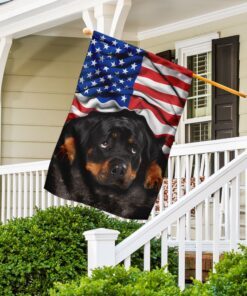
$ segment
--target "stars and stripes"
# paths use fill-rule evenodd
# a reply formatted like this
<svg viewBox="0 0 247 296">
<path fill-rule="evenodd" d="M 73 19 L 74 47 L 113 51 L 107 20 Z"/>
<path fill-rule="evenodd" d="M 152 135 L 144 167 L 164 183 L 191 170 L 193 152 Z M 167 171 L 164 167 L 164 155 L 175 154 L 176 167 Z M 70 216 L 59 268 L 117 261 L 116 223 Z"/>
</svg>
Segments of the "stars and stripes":
<svg viewBox="0 0 247 296">
<path fill-rule="evenodd" d="M 81 73 L 79 79 L 75 95 L 70 112 L 68 116 L 68 120 L 76 117 L 87 116 L 91 111 L 108 112 L 116 112 L 127 109 L 145 117 L 146 121 L 153 133 L 155 137 L 164 137 L 164 145 L 162 149 L 164 154 L 168 155 L 175 136 L 176 130 L 185 105 L 192 78 L 192 72 L 185 68 L 170 62 L 156 55 L 139 48 L 98 32 L 94 31 Z"/>
</svg>

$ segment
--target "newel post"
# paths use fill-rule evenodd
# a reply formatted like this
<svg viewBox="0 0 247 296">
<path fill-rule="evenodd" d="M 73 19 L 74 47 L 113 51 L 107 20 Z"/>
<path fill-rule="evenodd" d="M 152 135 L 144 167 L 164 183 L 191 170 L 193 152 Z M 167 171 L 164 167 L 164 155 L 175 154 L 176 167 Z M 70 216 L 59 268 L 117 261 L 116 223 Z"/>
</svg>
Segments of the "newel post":
<svg viewBox="0 0 247 296">
<path fill-rule="evenodd" d="M 102 228 L 98 228 L 100 229 L 90 230 L 83 233 L 83 234 L 88 242 L 88 275 L 91 276 L 92 270 L 99 267 L 108 266 L 115 266 L 115 242 L 119 234 L 119 231 L 108 229 Z"/>
</svg>

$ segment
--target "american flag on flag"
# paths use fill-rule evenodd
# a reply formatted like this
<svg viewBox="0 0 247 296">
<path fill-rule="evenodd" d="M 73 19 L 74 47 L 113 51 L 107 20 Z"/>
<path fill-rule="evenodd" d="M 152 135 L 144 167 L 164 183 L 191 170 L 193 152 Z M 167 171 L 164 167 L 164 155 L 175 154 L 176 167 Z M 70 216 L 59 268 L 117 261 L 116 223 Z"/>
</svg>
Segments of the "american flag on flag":
<svg viewBox="0 0 247 296">
<path fill-rule="evenodd" d="M 147 123 L 156 138 L 164 137 L 163 153 L 168 156 L 173 142 L 178 124 L 181 117 L 188 94 L 192 79 L 192 72 L 185 68 L 170 62 L 156 55 L 122 41 L 98 32 L 94 31 L 83 67 L 79 78 L 75 95 L 67 120 L 88 115 L 91 111 L 108 112 L 116 112 L 127 109 L 145 117 Z"/>
</svg>

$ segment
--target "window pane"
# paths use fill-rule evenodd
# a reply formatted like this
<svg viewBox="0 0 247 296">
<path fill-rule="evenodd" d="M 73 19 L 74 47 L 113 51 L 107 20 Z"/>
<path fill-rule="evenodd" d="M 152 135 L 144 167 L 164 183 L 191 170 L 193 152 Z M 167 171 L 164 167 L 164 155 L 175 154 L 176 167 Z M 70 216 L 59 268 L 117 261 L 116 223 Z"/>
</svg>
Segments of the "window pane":
<svg viewBox="0 0 247 296">
<path fill-rule="evenodd" d="M 187 109 L 187 118 L 191 119 L 192 118 L 196 118 L 211 115 L 211 86 L 204 82 L 197 79 L 193 79 L 192 86 L 189 93 Z M 209 51 L 208 53 L 204 53 L 196 55 L 190 56 L 187 58 L 187 62 L 188 68 L 190 68 L 193 72 L 198 74 L 206 78 L 211 79 L 211 54 Z"/>
<path fill-rule="evenodd" d="M 188 124 L 186 126 L 186 141 L 187 143 L 192 142 L 197 142 L 209 140 L 211 139 L 211 122 L 200 122 L 202 123 L 198 123 Z"/>
</svg>

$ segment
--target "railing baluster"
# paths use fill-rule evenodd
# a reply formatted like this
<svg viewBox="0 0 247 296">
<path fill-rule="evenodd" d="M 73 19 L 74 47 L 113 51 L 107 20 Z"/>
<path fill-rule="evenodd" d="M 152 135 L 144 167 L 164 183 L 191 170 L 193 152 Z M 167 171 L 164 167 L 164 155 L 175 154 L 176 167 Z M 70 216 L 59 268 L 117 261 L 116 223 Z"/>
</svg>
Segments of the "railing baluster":
<svg viewBox="0 0 247 296">
<path fill-rule="evenodd" d="M 219 190 L 214 194 L 213 205 L 213 269 L 215 272 L 215 264 L 219 262 L 219 247 L 220 229 L 220 225 L 219 206 L 219 202 L 220 192 Z"/>
<path fill-rule="evenodd" d="M 172 203 L 172 178 L 173 180 L 171 165 L 171 158 L 169 158 L 168 161 L 168 181 L 167 179 L 168 185 L 168 208 Z"/>
<path fill-rule="evenodd" d="M 236 209 L 235 213 L 236 225 L 236 229 L 237 231 L 236 236 L 237 242 L 240 238 L 240 175 L 237 175 L 236 178 L 236 190 L 234 194 L 235 196 Z M 238 155 L 238 150 L 235 150 L 235 159 Z"/>
<path fill-rule="evenodd" d="M 6 218 L 5 217 L 6 208 L 5 193 L 5 175 L 2 175 L 2 190 L 1 205 L 1 222 L 4 223 L 5 223 L 6 219 L 5 221 Z"/>
<path fill-rule="evenodd" d="M 66 204 L 70 206 L 72 205 L 72 201 L 70 200 L 66 200 Z"/>
<path fill-rule="evenodd" d="M 209 198 L 208 196 L 205 200 L 205 239 L 208 240 L 210 239 L 210 209 Z M 208 163 L 209 163 L 208 153 L 206 153 L 204 157 L 205 157 L 205 178 L 206 180 L 209 176 L 209 167 Z"/>
<path fill-rule="evenodd" d="M 128 256 L 124 261 L 124 265 L 126 270 L 128 270 L 130 268 L 131 264 L 131 256 Z"/>
<path fill-rule="evenodd" d="M 11 205 L 12 207 L 11 198 L 11 175 L 9 174 L 7 174 L 7 207 L 6 211 L 7 213 L 6 217 L 7 215 L 6 219 L 9 220 L 11 217 Z"/>
<path fill-rule="evenodd" d="M 162 183 L 161 189 L 160 187 L 159 196 L 158 194 L 159 198 L 159 213 L 161 213 L 164 209 L 164 180 Z"/>
<path fill-rule="evenodd" d="M 12 187 L 13 193 L 13 204 L 12 213 L 12 217 L 15 218 L 17 217 L 17 197 L 16 193 L 17 189 L 16 184 L 16 174 L 14 173 L 12 177 L 13 179 Z"/>
<path fill-rule="evenodd" d="M 28 173 L 24 172 L 24 217 L 27 217 L 28 204 L 27 189 L 27 174 Z"/>
<path fill-rule="evenodd" d="M 61 198 L 60 201 L 61 206 L 64 206 L 66 204 L 66 200 L 63 198 Z"/>
<path fill-rule="evenodd" d="M 52 205 L 52 196 L 50 192 L 47 192 L 47 201 L 48 207 L 51 207 Z"/>
<path fill-rule="evenodd" d="M 230 204 L 230 248 L 233 249 L 237 249 L 237 237 L 238 229 L 237 220 L 235 215 L 236 215 L 237 208 L 236 203 L 236 192 L 238 191 L 237 188 L 237 182 L 236 177 L 232 180 L 231 185 Z"/>
<path fill-rule="evenodd" d="M 18 173 L 18 218 L 22 217 L 22 174 L 20 173 Z"/>
<path fill-rule="evenodd" d="M 189 158 L 190 163 L 189 167 L 191 168 L 190 172 L 190 176 L 192 179 L 193 175 L 193 169 L 192 171 L 194 160 L 194 155 L 190 155 Z"/>
<path fill-rule="evenodd" d="M 206 166 L 207 164 L 205 160 L 205 156 L 207 155 L 203 154 L 202 153 L 200 165 L 199 167 L 200 167 L 199 171 L 199 175 L 202 176 L 204 175 L 204 171 L 206 170 Z"/>
<path fill-rule="evenodd" d="M 172 172 L 172 159 L 170 156 L 168 159 L 168 181 L 167 179 L 168 185 L 168 195 L 167 206 L 169 207 L 172 203 L 172 181 L 173 177 Z M 168 230 L 168 234 L 171 235 L 171 226 L 169 226 Z"/>
<path fill-rule="evenodd" d="M 39 189 L 40 191 L 39 186 L 39 180 L 40 182 L 39 175 L 39 171 L 36 171 L 35 176 L 35 181 L 36 185 L 34 186 L 36 186 L 35 193 L 35 206 L 39 208 L 40 207 L 39 194 L 40 196 Z"/>
<path fill-rule="evenodd" d="M 224 225 L 225 235 L 225 239 L 229 239 L 230 233 L 230 227 L 229 223 L 230 223 L 229 201 L 229 183 L 227 182 L 224 187 L 224 197 L 222 201 L 221 202 L 221 213 L 224 212 Z M 229 164 L 229 151 L 224 151 L 224 164 L 225 166 L 228 162 Z M 223 218 L 221 217 L 221 218 L 220 222 L 222 223 Z M 222 216 L 222 214 L 220 215 Z"/>
<path fill-rule="evenodd" d="M 168 264 L 168 231 L 166 228 L 163 232 L 162 230 L 161 237 L 161 267 L 163 267 Z"/>
<path fill-rule="evenodd" d="M 183 290 L 185 287 L 185 216 L 182 216 L 179 220 L 179 266 L 178 277 L 178 281 L 179 287 Z"/>
<path fill-rule="evenodd" d="M 59 205 L 59 201 L 57 196 L 54 196 L 54 206 L 58 206 Z"/>
<path fill-rule="evenodd" d="M 44 170 L 42 170 L 41 175 L 41 208 L 42 210 L 46 209 L 46 202 L 45 191 L 44 186 L 45 178 L 45 174 Z"/>
<path fill-rule="evenodd" d="M 176 173 L 177 189 L 177 198 L 178 200 L 181 196 L 181 161 L 180 156 L 177 156 L 176 159 Z"/>
<path fill-rule="evenodd" d="M 195 181 L 195 186 L 199 185 L 200 181 L 199 174 L 199 155 L 197 154 L 195 154 L 195 167 L 194 171 Z"/>
<path fill-rule="evenodd" d="M 180 160 L 180 156 L 177 156 L 176 159 L 176 177 L 175 175 L 176 181 L 176 186 L 177 188 L 176 187 L 177 200 L 179 200 L 181 196 L 181 169 Z M 177 220 L 177 224 L 176 229 L 177 227 L 177 232 L 178 234 L 179 220 Z"/>
<path fill-rule="evenodd" d="M 201 281 L 202 279 L 202 211 L 203 213 L 202 203 L 201 203 L 196 207 L 196 211 L 195 213 L 196 217 L 195 221 L 196 233 L 196 279 Z"/>
<path fill-rule="evenodd" d="M 33 173 L 31 170 L 29 173 L 29 192 L 30 190 L 29 195 L 29 206 L 30 204 L 29 212 L 29 216 L 33 216 L 34 204 L 33 186 Z"/>
<path fill-rule="evenodd" d="M 187 195 L 190 190 L 191 176 L 191 169 L 189 155 L 186 155 L 185 159 L 186 175 L 186 193 Z M 186 239 L 189 240 L 190 240 L 191 222 L 191 216 L 190 211 L 186 213 Z"/>
<path fill-rule="evenodd" d="M 148 242 L 144 245 L 144 270 L 146 271 L 150 271 L 150 241 Z"/>
</svg>

